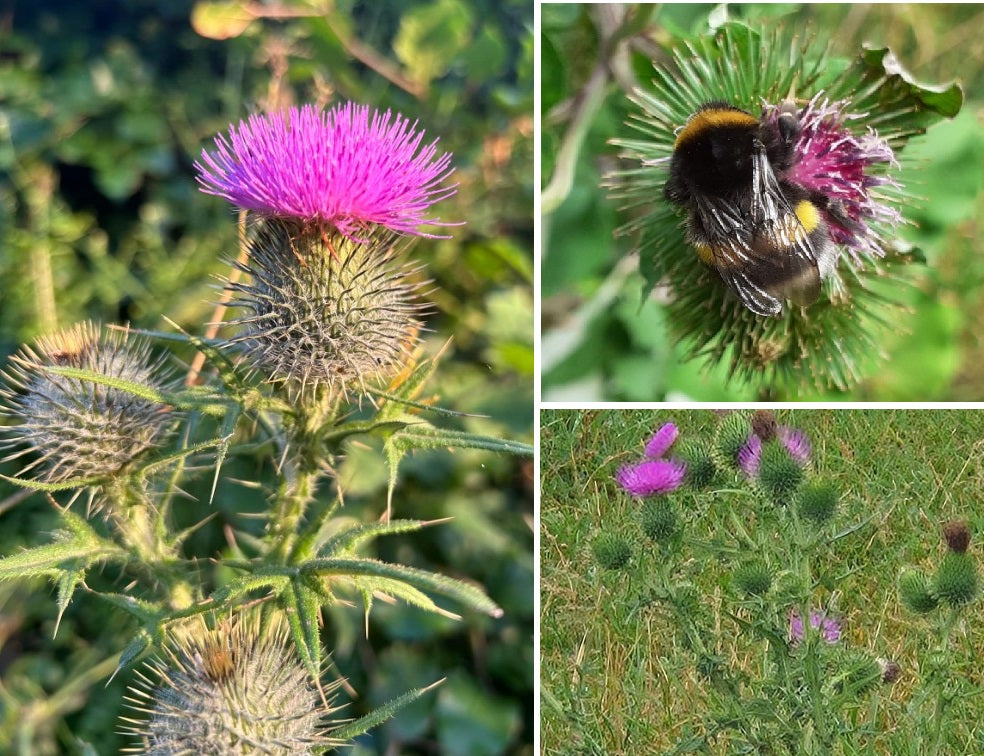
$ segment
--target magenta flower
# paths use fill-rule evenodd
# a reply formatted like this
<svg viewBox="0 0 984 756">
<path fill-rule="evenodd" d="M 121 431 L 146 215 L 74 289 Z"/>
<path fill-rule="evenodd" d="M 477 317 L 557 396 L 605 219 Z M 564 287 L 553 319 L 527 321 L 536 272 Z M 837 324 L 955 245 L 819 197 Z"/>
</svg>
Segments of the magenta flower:
<svg viewBox="0 0 984 756">
<path fill-rule="evenodd" d="M 441 185 L 452 173 L 450 153 L 437 154 L 437 139 L 422 147 L 424 133 L 402 115 L 370 111 L 369 107 L 345 102 L 324 113 L 311 104 L 272 114 L 255 114 L 215 138 L 215 153 L 203 150 L 200 162 L 195 163 L 201 191 L 223 197 L 238 207 L 262 214 L 330 225 L 349 238 L 369 224 L 379 224 L 400 233 L 437 238 L 417 230 L 421 224 L 451 225 L 426 216 L 428 206 L 455 193 L 455 185 Z"/>
<path fill-rule="evenodd" d="M 631 495 L 641 497 L 665 493 L 675 490 L 681 485 L 686 473 L 686 463 L 675 460 L 649 460 L 620 468 L 616 475 L 616 482 Z"/>
<path fill-rule="evenodd" d="M 740 469 L 748 476 L 753 478 L 758 476 L 761 461 L 762 443 L 761 439 L 756 435 L 752 434 L 745 443 L 739 450 L 737 456 L 737 462 Z"/>
<path fill-rule="evenodd" d="M 840 640 L 841 634 L 840 626 L 837 620 L 826 616 L 823 612 L 811 610 L 810 615 L 810 623 L 813 628 L 818 630 L 821 637 L 827 644 L 835 644 Z M 795 645 L 802 642 L 805 633 L 804 622 L 797 612 L 791 610 L 789 616 L 789 635 L 791 643 Z"/>
<path fill-rule="evenodd" d="M 786 426 L 781 426 L 777 432 L 777 436 L 780 442 L 792 458 L 802 466 L 805 466 L 809 460 L 812 452 L 812 447 L 808 436 L 803 432 L 797 429 Z"/>
<path fill-rule="evenodd" d="M 899 188 L 898 182 L 887 176 L 874 174 L 871 169 L 875 164 L 886 164 L 899 168 L 893 152 L 887 140 L 870 130 L 864 135 L 855 135 L 846 125 L 849 121 L 865 119 L 865 114 L 850 114 L 845 112 L 847 103 L 843 101 L 831 103 L 817 94 L 800 114 L 801 131 L 793 148 L 798 159 L 787 177 L 792 183 L 836 201 L 839 206 L 837 212 L 824 211 L 833 242 L 846 246 L 856 261 L 860 263 L 859 252 L 880 256 L 884 254 L 879 236 L 869 225 L 869 221 L 882 222 L 894 227 L 903 221 L 899 210 L 885 202 L 874 189 L 886 185 Z M 780 108 L 772 105 L 765 117 L 778 121 Z"/>
<path fill-rule="evenodd" d="M 674 423 L 668 422 L 661 426 L 647 444 L 645 450 L 646 456 L 650 458 L 660 458 L 668 451 L 675 441 L 678 435 L 678 430 Z"/>
</svg>

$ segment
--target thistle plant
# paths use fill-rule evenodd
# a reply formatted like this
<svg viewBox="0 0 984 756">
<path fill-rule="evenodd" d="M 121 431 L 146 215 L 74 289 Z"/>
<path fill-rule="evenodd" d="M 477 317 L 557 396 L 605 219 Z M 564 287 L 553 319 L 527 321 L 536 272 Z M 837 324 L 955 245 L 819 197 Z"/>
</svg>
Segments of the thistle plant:
<svg viewBox="0 0 984 756">
<path fill-rule="evenodd" d="M 614 140 L 631 166 L 609 177 L 612 195 L 628 218 L 620 232 L 633 240 L 647 296 L 660 285 L 668 293 L 667 312 L 672 335 L 686 347 L 687 358 L 699 358 L 710 364 L 724 363 L 731 378 L 757 387 L 765 394 L 779 390 L 849 389 L 875 361 L 886 330 L 894 326 L 920 255 L 896 241 L 905 221 L 902 208 L 910 199 L 904 167 L 906 142 L 939 119 L 956 116 L 963 102 L 959 86 L 934 87 L 914 82 L 888 49 L 865 49 L 853 60 L 831 60 L 823 50 L 821 40 L 789 42 L 783 34 L 762 32 L 737 23 L 725 23 L 708 34 L 672 48 L 670 64 L 656 64 L 652 81 L 629 95 L 637 110 L 628 124 L 640 135 Z M 663 197 L 678 136 L 696 111 L 709 102 L 739 109 L 775 132 L 784 113 L 795 107 L 798 133 L 790 137 L 792 155 L 781 179 L 812 200 L 825 241 L 816 241 L 822 290 L 817 301 L 804 307 L 788 302 L 770 316 L 756 313 L 738 299 L 714 268 L 699 261 L 710 251 L 693 248 L 694 220 Z M 738 268 L 728 273 L 740 282 L 742 273 Z"/>
<path fill-rule="evenodd" d="M 468 448 L 530 455 L 530 446 L 442 427 L 428 419 L 456 416 L 421 395 L 438 365 L 417 344 L 429 307 L 421 263 L 411 258 L 413 241 L 437 237 L 429 228 L 454 226 L 434 215 L 432 204 L 453 194 L 451 157 L 405 117 L 348 102 L 324 112 L 311 105 L 250 117 L 218 136 L 196 164 L 201 189 L 240 208 L 242 248 L 228 256 L 232 271 L 222 286 L 223 301 L 236 315 L 219 325 L 218 336 L 127 332 L 83 324 L 42 338 L 13 357 L 0 390 L 3 414 L 13 423 L 0 429 L 9 460 L 24 460 L 14 484 L 67 499 L 53 540 L 0 560 L 0 580 L 47 576 L 57 585 L 60 615 L 82 586 L 135 626 L 113 674 L 124 673 L 145 654 L 158 654 L 131 694 L 141 715 L 125 724 L 138 753 L 320 753 L 366 732 L 430 689 L 416 688 L 358 719 L 338 713 L 331 701 L 341 679 L 326 679 L 326 612 L 354 599 L 362 603 L 367 628 L 376 599 L 398 600 L 445 617 L 459 617 L 431 596 L 494 618 L 503 612 L 481 588 L 462 579 L 379 559 L 365 552 L 376 539 L 415 532 L 437 523 L 412 517 L 412 505 L 396 496 L 399 462 L 415 449 Z M 187 540 L 202 523 L 178 530 L 172 514 L 184 480 L 208 463 L 214 470 L 212 497 L 220 496 L 224 460 L 239 453 L 266 454 L 276 473 L 262 527 L 230 526 L 226 552 L 204 555 L 190 552 Z M 390 484 L 378 518 L 366 523 L 341 512 L 346 489 L 336 470 L 352 442 L 380 438 Z M 192 369 L 181 386 L 168 353 L 156 350 L 153 342 L 189 346 L 205 357 L 205 370 Z M 125 577 L 123 590 L 92 578 L 106 570 Z M 71 505 L 86 490 L 90 506 L 81 514 Z M 201 568 L 213 559 L 218 571 Z"/>
<path fill-rule="evenodd" d="M 827 592 L 817 589 L 824 558 L 834 539 L 833 527 L 842 493 L 830 477 L 814 472 L 813 446 L 807 433 L 766 411 L 751 414 L 735 412 L 721 418 L 714 439 L 699 438 L 670 422 L 661 426 L 649 442 L 641 445 L 647 459 L 614 469 L 616 497 L 631 496 L 628 510 L 633 511 L 635 539 L 619 538 L 619 560 L 612 559 L 611 534 L 599 533 L 592 545 L 599 563 L 627 572 L 628 604 L 646 627 L 663 618 L 691 659 L 695 673 L 706 685 L 707 711 L 670 753 L 714 750 L 779 749 L 789 753 L 826 752 L 852 742 L 848 722 L 852 711 L 867 704 L 875 707 L 880 686 L 898 680 L 900 666 L 858 644 L 841 611 L 839 589 Z M 715 621 L 695 586 L 702 564 L 731 565 L 722 615 Z M 711 465 L 715 474 L 704 477 L 711 487 L 704 495 L 684 486 L 688 464 L 673 458 L 682 451 Z M 701 501 L 709 496 L 724 528 L 714 537 L 704 538 L 708 506 Z M 761 660 L 740 670 L 733 669 L 730 660 L 737 657 Z M 719 626 L 727 621 L 739 638 Z M 615 584 L 605 583 L 603 590 L 615 590 Z M 613 627 L 628 620 L 612 618 Z"/>
</svg>

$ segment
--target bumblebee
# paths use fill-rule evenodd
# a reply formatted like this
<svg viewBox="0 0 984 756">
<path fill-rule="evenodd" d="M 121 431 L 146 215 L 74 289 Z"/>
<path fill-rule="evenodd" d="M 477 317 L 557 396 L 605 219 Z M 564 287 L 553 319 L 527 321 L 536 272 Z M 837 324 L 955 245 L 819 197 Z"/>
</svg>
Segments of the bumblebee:
<svg viewBox="0 0 984 756">
<path fill-rule="evenodd" d="M 724 102 L 711 102 L 703 105 L 677 133 L 670 165 L 670 177 L 664 187 L 664 198 L 687 209 L 687 238 L 702 262 L 715 269 L 745 307 L 761 316 L 779 316 L 785 299 L 802 306 L 812 304 L 819 296 L 821 280 L 833 274 L 838 252 L 829 235 L 828 217 L 847 227 L 853 226 L 835 201 L 787 180 L 796 157 L 793 147 L 802 127 L 794 103 L 783 104 L 777 120 L 766 121 Z"/>
</svg>

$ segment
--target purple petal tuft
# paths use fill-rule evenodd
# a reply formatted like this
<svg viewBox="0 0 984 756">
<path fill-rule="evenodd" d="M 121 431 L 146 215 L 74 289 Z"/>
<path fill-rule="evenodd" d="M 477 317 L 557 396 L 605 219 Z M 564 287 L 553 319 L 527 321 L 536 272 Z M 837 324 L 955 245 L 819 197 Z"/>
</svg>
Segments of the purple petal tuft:
<svg viewBox="0 0 984 756">
<path fill-rule="evenodd" d="M 645 451 L 647 457 L 652 458 L 660 458 L 668 451 L 675 441 L 678 435 L 678 429 L 674 423 L 668 422 L 661 426 L 647 444 Z"/>
<path fill-rule="evenodd" d="M 760 438 L 753 433 L 739 451 L 737 457 L 737 463 L 741 470 L 749 477 L 753 478 L 757 476 L 759 471 L 761 461 L 762 443 Z"/>
<path fill-rule="evenodd" d="M 271 114 L 255 114 L 216 137 L 214 153 L 203 150 L 200 161 L 195 164 L 201 191 L 223 197 L 238 207 L 269 216 L 296 218 L 306 222 L 329 224 L 349 238 L 370 224 L 379 224 L 400 233 L 434 237 L 418 230 L 420 224 L 451 225 L 426 216 L 429 205 L 455 193 L 455 185 L 443 185 L 453 171 L 450 153 L 438 155 L 437 140 L 422 146 L 424 133 L 405 117 L 346 102 L 324 112 L 311 105 Z"/>
<path fill-rule="evenodd" d="M 624 489 L 633 496 L 642 497 L 673 491 L 681 485 L 686 473 L 686 463 L 675 460 L 651 460 L 622 467 L 616 475 L 616 482 Z"/>
<path fill-rule="evenodd" d="M 780 441 L 791 457 L 799 464 L 803 467 L 809 461 L 812 451 L 812 445 L 807 435 L 803 432 L 797 429 L 785 426 L 781 426 L 778 430 L 777 434 Z"/>
</svg>

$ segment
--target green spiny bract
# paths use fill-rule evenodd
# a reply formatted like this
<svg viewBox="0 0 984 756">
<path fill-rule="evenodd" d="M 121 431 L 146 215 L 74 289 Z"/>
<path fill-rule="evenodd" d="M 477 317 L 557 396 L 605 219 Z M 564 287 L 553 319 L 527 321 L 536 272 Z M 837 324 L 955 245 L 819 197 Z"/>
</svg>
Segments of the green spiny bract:
<svg viewBox="0 0 984 756">
<path fill-rule="evenodd" d="M 749 595 L 760 596 L 768 592 L 772 584 L 772 575 L 767 566 L 759 560 L 749 560 L 738 566 L 732 574 L 732 580 L 735 587 L 740 591 Z"/>
<path fill-rule="evenodd" d="M 80 369 L 159 390 L 169 389 L 173 383 L 161 360 L 153 357 L 145 339 L 129 339 L 127 332 L 103 331 L 96 324 L 85 322 L 38 340 L 34 348 L 26 346 L 11 358 L 12 365 L 4 376 L 7 386 L 0 390 L 0 414 L 20 420 L 20 424 L 0 429 L 6 437 L 3 447 L 21 446 L 25 448 L 8 456 L 8 460 L 33 450 L 38 456 L 18 472 L 21 477 L 29 474 L 44 482 L 59 482 L 79 478 L 109 478 L 121 472 L 145 452 L 163 441 L 174 418 L 165 406 L 115 387 L 49 372 L 48 367 Z"/>
<path fill-rule="evenodd" d="M 627 565 L 631 557 L 631 548 L 627 540 L 618 534 L 602 532 L 593 539 L 592 550 L 598 562 L 604 569 L 615 570 L 620 569 Z"/>
<path fill-rule="evenodd" d="M 799 463 L 795 461 L 778 441 L 772 441 L 763 445 L 758 480 L 762 488 L 772 501 L 778 504 L 786 504 L 799 487 L 804 477 L 804 472 Z"/>
<path fill-rule="evenodd" d="M 328 736 L 329 716 L 336 711 L 324 699 L 293 650 L 284 622 L 262 631 L 258 621 L 235 618 L 210 631 L 199 621 L 179 637 L 173 637 L 164 648 L 164 657 L 148 662 L 149 677 L 141 673 L 136 684 L 130 688 L 129 706 L 147 716 L 143 721 L 124 717 L 124 731 L 140 739 L 128 752 L 163 756 L 175 754 L 212 754 L 219 756 L 259 753 L 313 754 L 343 743 Z M 325 692 L 332 695 L 336 685 Z"/>
<path fill-rule="evenodd" d="M 739 451 L 746 442 L 751 434 L 751 427 L 748 419 L 742 413 L 734 412 L 723 417 L 717 428 L 714 441 L 714 450 L 718 456 L 718 465 L 733 469 L 737 469 L 737 456 Z"/>
<path fill-rule="evenodd" d="M 251 277 L 247 283 L 230 282 L 226 287 L 234 293 L 230 305 L 246 311 L 245 315 L 229 323 L 240 331 L 229 343 L 240 345 L 247 367 L 267 380 L 284 383 L 292 394 L 324 386 L 331 390 L 356 386 L 364 389 L 367 383 L 390 376 L 402 366 L 414 344 L 424 306 L 415 300 L 421 285 L 411 280 L 416 269 L 393 262 L 402 242 L 390 232 L 374 230 L 362 241 L 335 234 L 330 241 L 322 231 L 284 220 L 265 220 L 250 241 L 248 265 L 236 265 Z"/>
<path fill-rule="evenodd" d="M 819 525 L 827 521 L 834 515 L 839 498 L 839 492 L 835 484 L 830 481 L 821 479 L 814 479 L 807 482 L 799 492 L 799 511 L 803 517 Z"/>
<path fill-rule="evenodd" d="M 676 506 L 671 499 L 664 497 L 645 499 L 640 510 L 640 518 L 642 529 L 646 536 L 657 543 L 664 543 L 672 539 L 679 529 L 679 520 Z"/>
<path fill-rule="evenodd" d="M 944 556 L 938 569 L 935 580 L 935 592 L 938 597 L 952 606 L 960 606 L 971 602 L 976 597 L 978 585 L 975 559 L 970 554 L 948 551 Z"/>
<path fill-rule="evenodd" d="M 717 467 L 709 449 L 705 443 L 699 440 L 691 439 L 679 443 L 674 451 L 673 456 L 685 462 L 687 466 L 686 481 L 693 489 L 700 489 L 712 484 L 717 472 Z"/>
<path fill-rule="evenodd" d="M 920 570 L 908 570 L 902 574 L 899 580 L 899 595 L 903 604 L 912 611 L 923 614 L 933 611 L 938 605 L 938 600 L 934 592 L 932 584 L 928 576 Z"/>
</svg>

